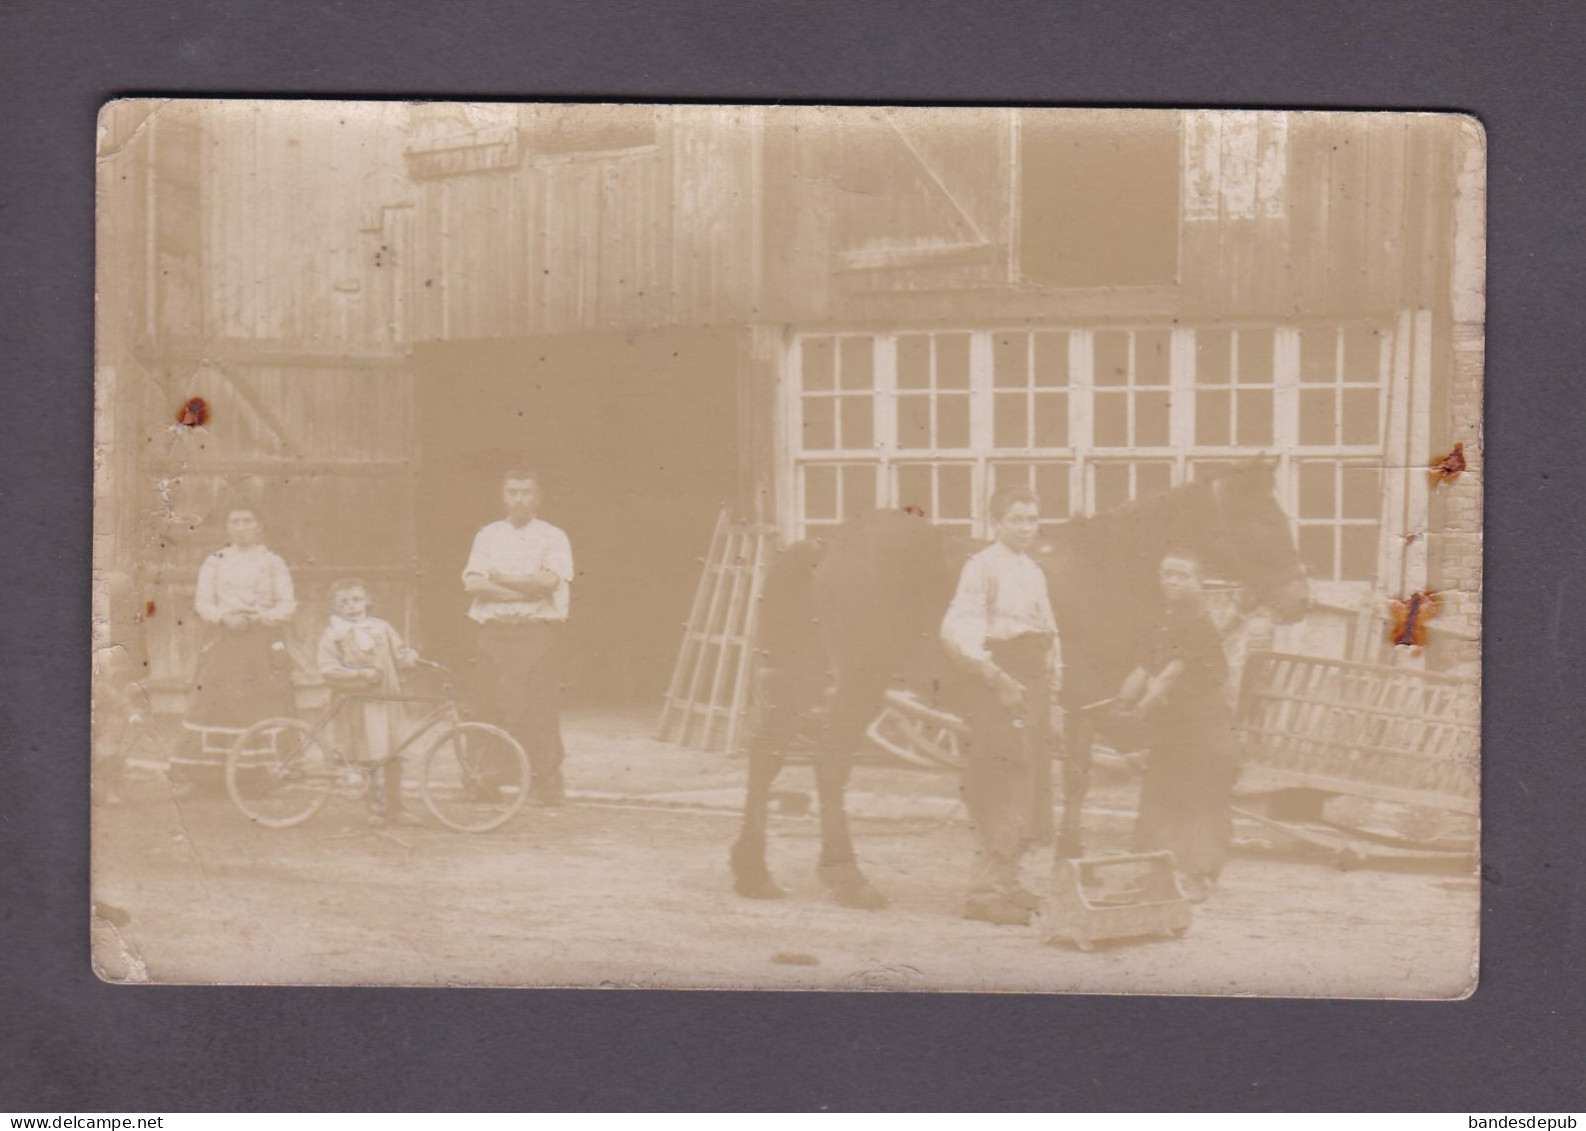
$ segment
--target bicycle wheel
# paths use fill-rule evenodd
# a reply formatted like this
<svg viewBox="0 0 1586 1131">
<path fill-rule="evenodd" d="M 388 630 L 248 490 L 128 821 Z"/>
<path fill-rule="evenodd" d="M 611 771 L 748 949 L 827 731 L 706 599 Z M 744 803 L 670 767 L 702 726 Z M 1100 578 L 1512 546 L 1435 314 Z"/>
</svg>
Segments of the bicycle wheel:
<svg viewBox="0 0 1586 1131">
<path fill-rule="evenodd" d="M 426 807 L 440 822 L 457 831 L 480 832 L 500 827 L 519 811 L 527 797 L 530 767 L 526 755 L 519 743 L 501 728 L 482 723 L 470 722 L 457 724 L 446 731 L 425 758 L 420 792 Z"/>
<path fill-rule="evenodd" d="M 308 725 L 293 718 L 269 718 L 255 724 L 239 735 L 227 757 L 225 773 L 226 789 L 234 804 L 251 820 L 272 828 L 287 828 L 305 822 L 325 804 L 332 780 L 332 758 Z"/>
</svg>

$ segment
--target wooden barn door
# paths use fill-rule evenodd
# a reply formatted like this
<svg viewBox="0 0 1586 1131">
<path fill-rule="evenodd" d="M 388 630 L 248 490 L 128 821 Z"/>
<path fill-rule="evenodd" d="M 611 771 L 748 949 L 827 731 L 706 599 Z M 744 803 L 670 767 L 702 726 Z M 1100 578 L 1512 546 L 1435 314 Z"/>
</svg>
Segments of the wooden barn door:
<svg viewBox="0 0 1586 1131">
<path fill-rule="evenodd" d="M 137 497 L 141 505 L 137 586 L 145 596 L 151 687 L 158 710 L 183 712 L 205 631 L 192 608 L 198 569 L 205 556 L 224 545 L 227 500 L 252 505 L 264 524 L 265 544 L 284 558 L 292 574 L 298 610 L 288 631 L 301 707 L 310 708 L 322 696 L 314 663 L 314 646 L 329 617 L 329 586 L 339 577 L 364 579 L 376 601 L 375 612 L 406 632 L 411 627 L 413 569 L 410 383 L 401 358 L 367 356 L 356 361 L 233 346 L 226 361 L 145 353 L 137 391 L 151 440 L 137 453 Z M 164 423 L 195 395 L 203 399 L 207 416 L 202 427 L 189 429 Z"/>
</svg>

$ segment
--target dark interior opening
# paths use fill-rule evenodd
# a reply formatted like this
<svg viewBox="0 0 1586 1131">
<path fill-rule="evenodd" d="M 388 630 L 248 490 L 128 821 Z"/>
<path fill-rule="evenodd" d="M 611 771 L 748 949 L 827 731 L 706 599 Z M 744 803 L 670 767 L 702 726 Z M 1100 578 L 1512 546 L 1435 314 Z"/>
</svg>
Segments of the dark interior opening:
<svg viewBox="0 0 1586 1131">
<path fill-rule="evenodd" d="M 568 533 L 577 573 L 562 650 L 568 703 L 658 704 L 669 679 L 719 506 L 736 490 L 737 340 L 733 331 L 684 328 L 634 333 L 598 332 L 420 345 L 415 351 L 419 387 L 421 472 L 418 496 L 418 632 L 425 652 L 462 671 L 471 653 L 471 632 L 460 577 L 476 530 L 502 516 L 500 476 L 509 467 L 526 466 L 540 472 L 543 491 L 541 517 Z"/>
</svg>

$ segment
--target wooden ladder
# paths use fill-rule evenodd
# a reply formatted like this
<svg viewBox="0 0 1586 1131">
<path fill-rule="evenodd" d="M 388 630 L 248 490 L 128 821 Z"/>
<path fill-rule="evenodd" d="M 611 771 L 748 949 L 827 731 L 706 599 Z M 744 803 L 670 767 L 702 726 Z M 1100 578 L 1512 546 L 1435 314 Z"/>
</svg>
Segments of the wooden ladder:
<svg viewBox="0 0 1586 1131">
<path fill-rule="evenodd" d="M 776 537 L 775 527 L 733 522 L 725 505 L 719 513 L 660 718 L 655 737 L 696 749 L 737 751 L 746 737 L 742 728 L 748 711 L 760 598 Z"/>
</svg>

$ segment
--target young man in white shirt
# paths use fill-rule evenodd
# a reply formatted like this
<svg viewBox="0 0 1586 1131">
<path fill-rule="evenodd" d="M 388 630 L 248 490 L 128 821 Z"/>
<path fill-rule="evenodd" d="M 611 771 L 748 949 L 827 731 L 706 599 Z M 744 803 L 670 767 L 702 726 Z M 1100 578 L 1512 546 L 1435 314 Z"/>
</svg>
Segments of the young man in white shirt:
<svg viewBox="0 0 1586 1131">
<path fill-rule="evenodd" d="M 1039 501 L 1028 488 L 1006 488 L 992 498 L 990 513 L 997 541 L 971 558 L 964 566 L 956 592 L 941 626 L 941 640 L 971 676 L 972 698 L 969 714 L 971 745 L 962 788 L 973 824 L 979 845 L 964 917 L 1006 925 L 1027 924 L 1040 900 L 1019 882 L 1020 860 L 1038 833 L 1036 806 L 1050 803 L 1041 759 L 1049 758 L 1049 705 L 1058 674 L 1057 631 L 1044 571 L 1028 554 L 1038 535 Z"/>
<path fill-rule="evenodd" d="M 531 798 L 540 805 L 561 805 L 566 798 L 561 767 L 565 757 L 559 719 L 559 675 L 556 651 L 558 634 L 568 615 L 574 570 L 570 542 L 563 531 L 537 517 L 541 499 L 540 479 L 533 471 L 513 469 L 503 476 L 503 501 L 508 517 L 483 527 L 476 536 L 461 581 L 472 600 L 468 615 L 478 625 L 477 652 L 480 706 L 488 720 L 506 728 L 526 750 L 532 770 Z"/>
</svg>

